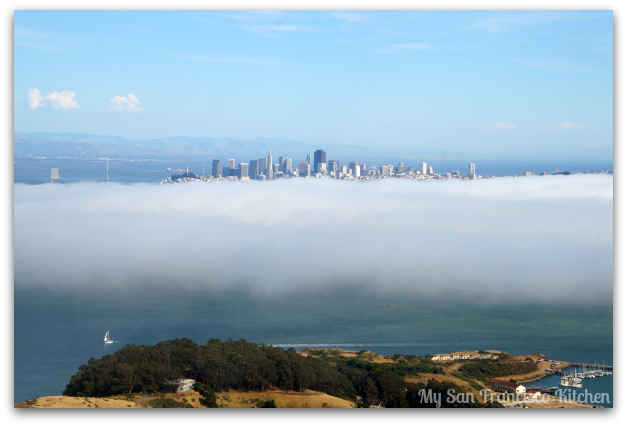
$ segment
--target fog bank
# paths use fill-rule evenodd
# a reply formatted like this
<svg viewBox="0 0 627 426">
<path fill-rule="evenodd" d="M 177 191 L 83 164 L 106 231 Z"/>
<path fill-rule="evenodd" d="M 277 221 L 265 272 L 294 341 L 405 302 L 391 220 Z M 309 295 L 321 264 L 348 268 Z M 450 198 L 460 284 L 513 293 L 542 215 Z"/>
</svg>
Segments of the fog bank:
<svg viewBox="0 0 627 426">
<path fill-rule="evenodd" d="M 512 296 L 543 300 L 580 299 L 590 293 L 611 298 L 613 275 L 613 179 L 607 175 L 572 175 L 464 181 L 415 182 L 390 179 L 365 184 L 327 179 L 296 179 L 267 182 L 203 182 L 174 185 L 95 183 L 30 185 L 14 184 L 14 229 L 15 285 L 30 287 L 122 288 L 161 285 L 218 289 L 238 287 L 264 295 L 345 288 L 424 295 L 475 292 L 489 298 Z"/>
</svg>

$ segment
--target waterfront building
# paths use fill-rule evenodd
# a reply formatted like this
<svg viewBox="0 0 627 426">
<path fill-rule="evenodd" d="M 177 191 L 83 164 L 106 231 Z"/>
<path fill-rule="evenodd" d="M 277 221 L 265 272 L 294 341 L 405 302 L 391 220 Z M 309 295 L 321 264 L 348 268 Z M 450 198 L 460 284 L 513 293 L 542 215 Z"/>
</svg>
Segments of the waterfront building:
<svg viewBox="0 0 627 426">
<path fill-rule="evenodd" d="M 273 177 L 273 164 L 272 160 L 271 149 L 269 149 L 269 153 L 267 161 L 267 165 L 266 170 L 267 168 L 267 174 L 266 172 L 267 179 L 272 179 Z"/>
<path fill-rule="evenodd" d="M 249 165 L 248 175 L 252 180 L 256 179 L 259 174 L 259 169 L 258 160 L 250 160 Z"/>
<path fill-rule="evenodd" d="M 216 178 L 220 175 L 221 171 L 221 161 L 218 159 L 214 159 L 212 163 L 212 176 Z"/>
<path fill-rule="evenodd" d="M 235 159 L 228 159 L 228 167 L 232 169 L 236 168 L 235 167 Z"/>
<path fill-rule="evenodd" d="M 522 385 L 517 383 L 495 379 L 487 379 L 487 382 L 491 385 L 502 391 L 515 393 L 517 394 L 526 392 L 526 388 Z"/>
<path fill-rule="evenodd" d="M 420 170 L 419 170 L 422 175 L 426 175 L 427 173 L 427 163 L 425 162 L 421 162 L 420 165 Z"/>
</svg>

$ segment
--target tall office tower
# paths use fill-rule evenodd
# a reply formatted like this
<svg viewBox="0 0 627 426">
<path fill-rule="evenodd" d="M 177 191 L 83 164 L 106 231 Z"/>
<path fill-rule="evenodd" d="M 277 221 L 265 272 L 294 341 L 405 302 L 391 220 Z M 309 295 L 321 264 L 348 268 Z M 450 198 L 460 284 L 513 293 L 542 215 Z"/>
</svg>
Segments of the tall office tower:
<svg viewBox="0 0 627 426">
<path fill-rule="evenodd" d="M 400 175 L 405 173 L 406 171 L 404 166 L 402 162 L 399 162 L 399 163 L 395 170 L 395 174 Z"/>
<path fill-rule="evenodd" d="M 306 162 L 311 166 L 311 154 L 307 154 Z"/>
<path fill-rule="evenodd" d="M 345 174 L 343 175 L 347 174 L 347 166 L 345 165 L 341 167 L 341 170 L 342 174 Z"/>
<path fill-rule="evenodd" d="M 247 177 L 249 177 L 248 170 L 248 164 L 246 163 L 240 163 L 239 167 L 240 171 L 240 178 Z"/>
<path fill-rule="evenodd" d="M 421 162 L 420 164 L 420 168 L 419 170 L 422 175 L 426 175 L 427 173 L 427 163 L 425 162 Z"/>
<path fill-rule="evenodd" d="M 222 177 L 227 177 L 231 176 L 231 172 L 233 169 L 227 166 L 226 166 L 222 168 Z"/>
<path fill-rule="evenodd" d="M 429 175 L 433 175 L 434 174 L 433 172 L 433 168 L 430 164 L 428 167 L 428 173 Z"/>
<path fill-rule="evenodd" d="M 213 160 L 212 167 L 212 176 L 217 178 L 220 174 L 221 172 L 221 161 L 216 159 L 217 160 Z"/>
<path fill-rule="evenodd" d="M 292 169 L 292 159 L 290 158 L 285 158 L 284 161 L 285 163 L 284 168 L 284 172 L 285 172 L 289 173 Z"/>
<path fill-rule="evenodd" d="M 300 177 L 306 177 L 310 176 L 310 164 L 305 161 L 303 162 L 299 162 L 299 169 L 298 167 Z"/>
<path fill-rule="evenodd" d="M 249 171 L 248 169 L 249 176 L 251 180 L 255 180 L 259 174 L 258 161 L 259 160 L 250 160 L 249 165 Z"/>
<path fill-rule="evenodd" d="M 266 175 L 267 179 L 272 179 L 273 177 L 273 164 L 272 160 L 271 149 L 269 149 L 269 153 L 267 161 L 267 171 Z"/>
<path fill-rule="evenodd" d="M 468 168 L 468 175 L 474 175 L 475 173 L 475 163 L 469 163 Z"/>
<path fill-rule="evenodd" d="M 335 160 L 329 160 L 328 162 L 328 166 L 327 170 L 330 172 L 335 172 L 339 171 L 339 161 Z"/>
<path fill-rule="evenodd" d="M 391 173 L 391 168 L 387 165 L 382 165 L 381 168 L 381 175 L 385 176 L 389 176 Z"/>
<path fill-rule="evenodd" d="M 283 172 L 284 171 L 283 167 L 284 165 L 283 160 L 284 162 L 284 157 L 280 156 L 282 157 L 279 157 L 279 159 L 278 164 L 280 165 L 279 170 L 279 171 Z"/>
<path fill-rule="evenodd" d="M 360 172 L 361 168 L 359 163 L 355 161 L 351 161 L 353 162 L 350 162 L 350 170 L 353 176 L 356 178 L 360 176 Z"/>
<path fill-rule="evenodd" d="M 229 168 L 234 169 L 235 167 L 235 159 L 228 159 L 228 164 Z"/>
<path fill-rule="evenodd" d="M 261 158 L 257 161 L 259 161 L 259 168 L 258 170 L 259 174 L 264 174 L 266 173 L 267 165 L 267 159 L 265 158 Z"/>
<path fill-rule="evenodd" d="M 321 173 L 320 165 L 319 167 L 318 164 L 322 164 L 322 163 L 326 165 L 326 152 L 323 150 L 316 150 L 314 153 L 314 163 L 313 168 L 316 173 Z"/>
</svg>

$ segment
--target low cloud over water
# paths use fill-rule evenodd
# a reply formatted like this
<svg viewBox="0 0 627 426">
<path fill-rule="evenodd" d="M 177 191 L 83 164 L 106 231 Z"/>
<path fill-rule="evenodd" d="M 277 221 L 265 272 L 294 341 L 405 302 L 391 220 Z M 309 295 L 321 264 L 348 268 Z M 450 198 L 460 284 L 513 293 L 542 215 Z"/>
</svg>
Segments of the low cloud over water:
<svg viewBox="0 0 627 426">
<path fill-rule="evenodd" d="M 265 296 L 298 292 L 347 288 L 376 292 L 400 292 L 410 295 L 467 294 L 489 299 L 513 297 L 535 300 L 582 300 L 591 295 L 611 298 L 613 275 L 613 178 L 606 175 L 572 175 L 463 181 L 417 182 L 388 179 L 367 184 L 321 179 L 296 179 L 268 182 L 203 182 L 172 185 L 96 183 L 30 185 L 14 184 L 14 245 L 16 286 L 30 287 L 118 288 L 161 286 L 220 289 L 237 287 Z"/>
</svg>

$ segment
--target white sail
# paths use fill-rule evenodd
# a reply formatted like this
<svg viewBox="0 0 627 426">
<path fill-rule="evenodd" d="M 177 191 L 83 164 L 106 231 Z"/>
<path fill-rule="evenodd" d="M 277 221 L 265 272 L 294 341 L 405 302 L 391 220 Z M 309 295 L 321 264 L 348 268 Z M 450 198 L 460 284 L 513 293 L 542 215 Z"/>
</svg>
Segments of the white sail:
<svg viewBox="0 0 627 426">
<path fill-rule="evenodd" d="M 108 330 L 104 338 L 105 343 L 107 340 L 108 342 L 109 336 L 109 332 Z"/>
</svg>

